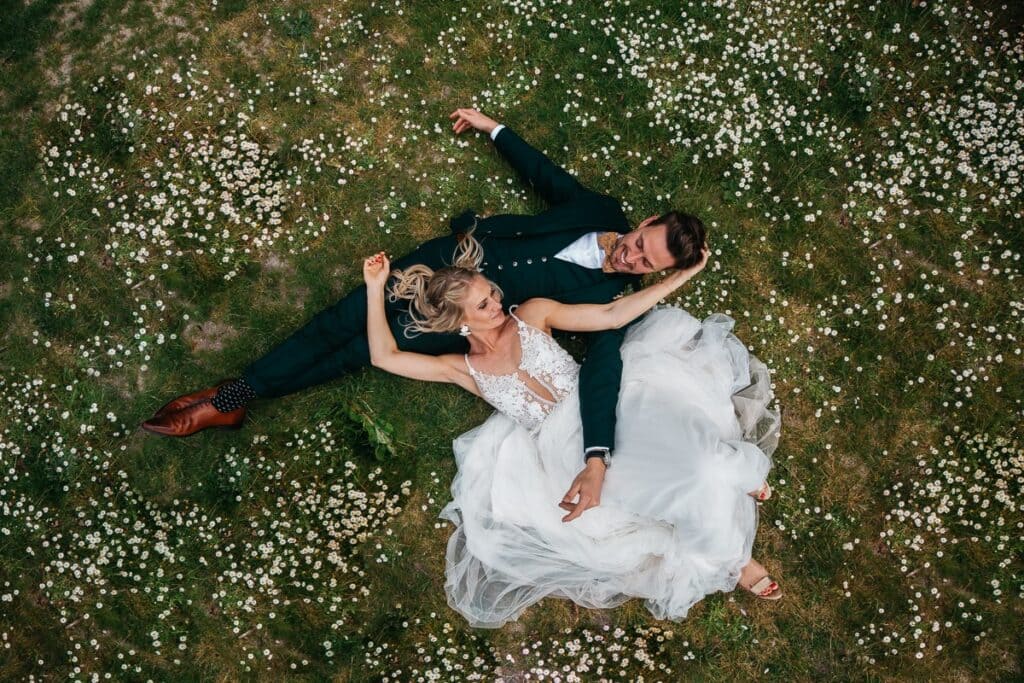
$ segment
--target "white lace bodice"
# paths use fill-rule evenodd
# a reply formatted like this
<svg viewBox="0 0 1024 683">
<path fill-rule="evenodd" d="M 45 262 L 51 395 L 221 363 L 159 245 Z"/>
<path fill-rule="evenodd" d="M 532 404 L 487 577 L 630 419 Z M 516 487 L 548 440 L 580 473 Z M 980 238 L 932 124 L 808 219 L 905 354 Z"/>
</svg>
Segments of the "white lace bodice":
<svg viewBox="0 0 1024 683">
<path fill-rule="evenodd" d="M 471 364 L 467 353 L 466 363 L 485 400 L 496 409 L 512 418 L 532 432 L 537 429 L 555 405 L 569 394 L 575 386 L 578 379 L 579 367 L 575 361 L 551 336 L 519 319 L 510 309 L 510 313 L 516 321 L 521 350 L 521 359 L 518 369 L 512 373 L 496 375 L 476 371 Z M 530 386 L 531 381 L 548 392 L 553 400 L 541 395 Z"/>
</svg>

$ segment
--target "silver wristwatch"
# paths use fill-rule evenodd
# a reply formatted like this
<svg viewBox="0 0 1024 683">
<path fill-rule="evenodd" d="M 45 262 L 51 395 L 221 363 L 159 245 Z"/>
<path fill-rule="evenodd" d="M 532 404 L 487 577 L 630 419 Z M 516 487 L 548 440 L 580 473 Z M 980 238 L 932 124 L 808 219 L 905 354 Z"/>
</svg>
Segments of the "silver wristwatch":
<svg viewBox="0 0 1024 683">
<path fill-rule="evenodd" d="M 610 467 L 611 461 L 610 449 L 603 447 L 596 447 L 589 450 L 585 453 L 585 462 L 594 457 L 600 457 L 605 465 L 606 469 Z"/>
</svg>

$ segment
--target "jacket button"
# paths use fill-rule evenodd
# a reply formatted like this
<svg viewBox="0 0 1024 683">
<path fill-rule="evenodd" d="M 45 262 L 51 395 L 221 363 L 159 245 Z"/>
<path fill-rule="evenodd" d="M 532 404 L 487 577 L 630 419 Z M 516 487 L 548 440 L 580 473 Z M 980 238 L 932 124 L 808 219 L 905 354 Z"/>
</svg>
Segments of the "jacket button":
<svg viewBox="0 0 1024 683">
<path fill-rule="evenodd" d="M 530 265 L 532 264 L 532 259 L 527 259 L 527 264 Z"/>
<path fill-rule="evenodd" d="M 503 267 L 500 263 L 497 267 L 498 270 L 502 270 L 503 268 Z"/>
<path fill-rule="evenodd" d="M 547 257 L 542 257 L 541 260 L 542 262 L 546 262 L 547 261 Z"/>
<path fill-rule="evenodd" d="M 512 265 L 513 267 L 517 267 L 518 263 L 517 261 L 513 261 Z"/>
</svg>

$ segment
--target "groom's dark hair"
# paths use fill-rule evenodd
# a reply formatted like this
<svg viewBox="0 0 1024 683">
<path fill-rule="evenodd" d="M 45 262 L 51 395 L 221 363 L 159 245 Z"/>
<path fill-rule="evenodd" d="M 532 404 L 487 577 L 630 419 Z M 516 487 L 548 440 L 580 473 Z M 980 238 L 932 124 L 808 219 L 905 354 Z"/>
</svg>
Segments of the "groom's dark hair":
<svg viewBox="0 0 1024 683">
<path fill-rule="evenodd" d="M 666 225 L 666 232 L 667 248 L 675 259 L 675 267 L 679 269 L 685 269 L 700 262 L 702 256 L 701 252 L 705 244 L 705 238 L 706 234 L 704 225 L 698 218 L 692 215 L 673 210 L 661 215 L 653 225 Z"/>
</svg>

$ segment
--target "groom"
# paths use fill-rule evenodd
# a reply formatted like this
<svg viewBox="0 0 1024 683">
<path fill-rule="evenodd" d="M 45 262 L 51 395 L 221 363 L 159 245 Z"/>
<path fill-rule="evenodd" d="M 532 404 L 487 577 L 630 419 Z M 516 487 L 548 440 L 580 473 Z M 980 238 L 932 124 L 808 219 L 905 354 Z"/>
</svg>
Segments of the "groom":
<svg viewBox="0 0 1024 683">
<path fill-rule="evenodd" d="M 617 199 L 589 190 L 511 130 L 473 109 L 461 108 L 451 114 L 455 135 L 471 129 L 488 133 L 501 154 L 550 206 L 538 215 L 498 215 L 480 219 L 470 210 L 451 220 L 452 234 L 425 242 L 408 255 L 393 262 L 394 269 L 421 263 L 436 269 L 449 264 L 459 239 L 471 230 L 484 247 L 483 274 L 503 288 L 505 304 L 517 304 L 534 297 L 550 297 L 565 303 L 607 303 L 629 286 L 638 287 L 642 275 L 668 268 L 687 268 L 699 262 L 705 237 L 704 227 L 696 217 L 674 211 L 645 219 L 632 231 Z M 172 400 L 141 426 L 156 434 L 183 437 L 211 427 L 241 428 L 250 399 L 284 396 L 370 365 L 366 333 L 367 313 L 365 286 L 361 286 L 311 320 L 274 349 L 248 366 L 240 378 Z M 586 464 L 559 505 L 569 512 L 562 521 L 570 521 L 597 504 L 614 442 L 617 403 L 622 367 L 619 349 L 625 329 L 590 333 L 579 385 Z M 388 303 L 388 318 L 400 349 L 433 354 L 464 352 L 468 346 L 460 336 L 448 334 L 425 334 L 408 338 L 404 333 L 408 302 Z"/>
</svg>

